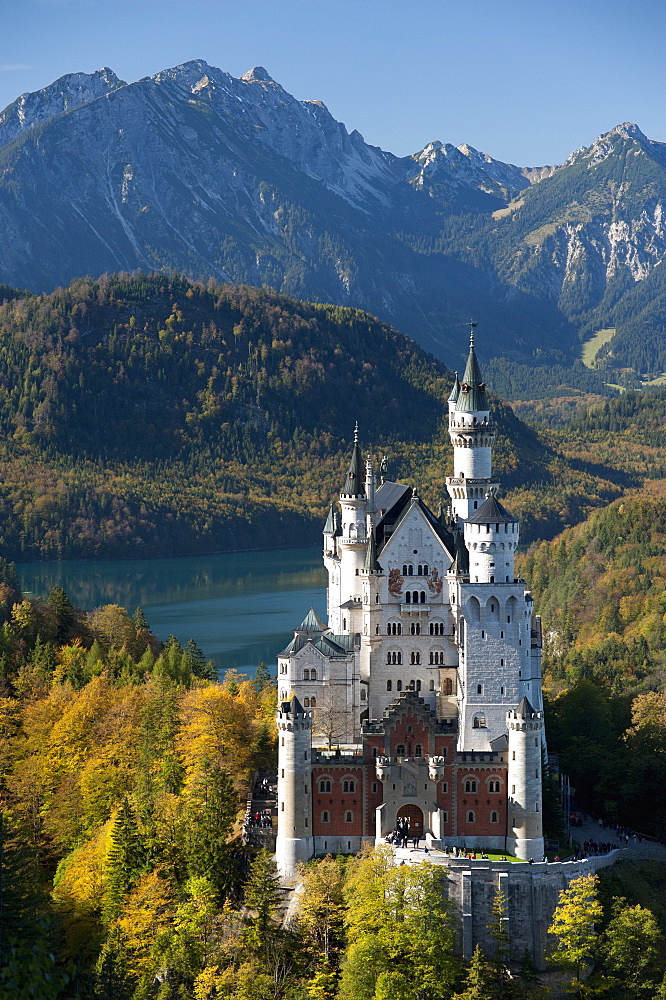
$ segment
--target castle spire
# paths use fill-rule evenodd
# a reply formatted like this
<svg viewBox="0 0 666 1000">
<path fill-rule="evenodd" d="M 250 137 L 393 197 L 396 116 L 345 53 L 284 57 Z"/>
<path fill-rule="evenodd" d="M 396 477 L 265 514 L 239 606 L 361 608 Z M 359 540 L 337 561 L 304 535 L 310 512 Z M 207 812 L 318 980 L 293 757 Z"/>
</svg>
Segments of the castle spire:
<svg viewBox="0 0 666 1000">
<path fill-rule="evenodd" d="M 456 403 L 455 410 L 460 411 L 473 412 L 488 411 L 489 407 L 486 392 L 474 346 L 474 329 L 477 324 L 470 320 L 470 337 L 469 352 L 465 370 Z"/>
<path fill-rule="evenodd" d="M 358 427 L 358 422 L 356 422 L 354 433 L 354 441 L 350 463 L 345 478 L 343 487 L 341 491 L 341 495 L 361 497 L 365 496 L 364 469 L 364 465 L 359 444 Z"/>
</svg>

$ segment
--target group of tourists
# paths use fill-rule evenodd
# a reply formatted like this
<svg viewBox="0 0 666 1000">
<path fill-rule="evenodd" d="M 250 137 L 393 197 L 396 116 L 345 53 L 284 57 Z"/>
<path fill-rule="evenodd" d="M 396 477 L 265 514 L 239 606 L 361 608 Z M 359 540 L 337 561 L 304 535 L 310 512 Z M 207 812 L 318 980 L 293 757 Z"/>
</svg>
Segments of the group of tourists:
<svg viewBox="0 0 666 1000">
<path fill-rule="evenodd" d="M 392 844 L 397 847 L 407 848 L 411 844 L 413 848 L 418 848 L 420 839 L 418 835 L 411 833 L 409 819 L 405 817 L 398 817 L 397 822 L 396 829 L 387 835 L 385 839 L 388 844 Z"/>
<path fill-rule="evenodd" d="M 272 819 L 270 810 L 266 809 L 253 814 L 248 812 L 245 822 L 248 827 L 256 827 L 266 828 L 272 826 Z"/>
</svg>

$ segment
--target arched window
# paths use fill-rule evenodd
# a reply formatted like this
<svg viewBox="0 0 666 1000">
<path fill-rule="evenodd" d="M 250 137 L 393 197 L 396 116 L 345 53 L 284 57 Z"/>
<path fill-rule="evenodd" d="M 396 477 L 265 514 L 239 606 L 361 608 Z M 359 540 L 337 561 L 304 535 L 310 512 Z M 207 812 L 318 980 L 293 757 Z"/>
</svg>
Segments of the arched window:
<svg viewBox="0 0 666 1000">
<path fill-rule="evenodd" d="M 324 823 L 328 823 L 329 821 L 329 813 L 327 810 L 323 810 L 321 814 L 321 822 Z"/>
<path fill-rule="evenodd" d="M 410 661 L 412 665 L 416 665 L 420 664 L 420 652 L 416 651 L 412 651 L 410 655 L 411 657 Z"/>
<path fill-rule="evenodd" d="M 475 821 L 475 815 L 474 811 L 470 810 L 467 813 L 467 822 L 470 823 L 474 823 Z"/>
<path fill-rule="evenodd" d="M 484 714 L 478 714 L 474 716 L 473 723 L 473 729 L 482 729 L 487 728 L 486 723 L 486 718 Z"/>
<path fill-rule="evenodd" d="M 396 688 L 398 692 L 402 691 L 402 682 L 403 681 L 399 680 L 397 682 Z"/>
<path fill-rule="evenodd" d="M 431 679 L 429 685 L 429 690 L 432 692 L 434 692 L 435 688 L 435 683 L 433 679 Z"/>
<path fill-rule="evenodd" d="M 316 699 L 315 697 L 311 697 L 310 702 L 310 707 L 312 708 L 316 708 Z"/>
<path fill-rule="evenodd" d="M 392 682 L 391 680 L 387 680 L 386 685 L 386 689 L 389 693 L 392 689 Z"/>
<path fill-rule="evenodd" d="M 355 792 L 355 779 L 348 779 L 343 781 L 343 792 L 351 793 Z"/>
<path fill-rule="evenodd" d="M 419 622 L 412 622 L 410 627 L 410 631 L 412 635 L 421 635 L 421 626 Z"/>
<path fill-rule="evenodd" d="M 472 779 L 468 779 L 465 783 L 465 793 L 476 793 L 477 789 L 477 784 L 476 780 Z"/>
<path fill-rule="evenodd" d="M 426 600 L 425 590 L 420 593 L 420 602 L 421 604 L 425 604 Z"/>
<path fill-rule="evenodd" d="M 405 747 L 403 744 L 399 744 L 396 748 L 396 756 L 400 757 L 404 757 L 405 755 Z"/>
<path fill-rule="evenodd" d="M 489 793 L 499 793 L 500 789 L 500 784 L 499 780 L 490 780 L 488 783 L 488 789 Z"/>
<path fill-rule="evenodd" d="M 422 683 L 420 679 L 417 679 L 416 684 L 416 691 L 419 692 L 421 691 Z"/>
<path fill-rule="evenodd" d="M 315 681 L 317 678 L 317 673 L 315 669 L 310 670 L 310 680 Z"/>
<path fill-rule="evenodd" d="M 449 677 L 444 680 L 444 695 L 453 695 L 453 683 L 452 678 Z"/>
<path fill-rule="evenodd" d="M 365 688 L 361 688 L 360 695 L 360 700 L 363 702 L 367 700 L 367 697 Z"/>
<path fill-rule="evenodd" d="M 497 811 L 493 810 L 490 814 L 490 822 L 493 823 L 498 823 L 499 821 L 499 816 Z"/>
<path fill-rule="evenodd" d="M 421 744 L 416 744 L 415 749 L 414 748 L 415 757 L 422 757 L 423 753 Z"/>
<path fill-rule="evenodd" d="M 310 678 L 310 673 L 309 669 L 305 669 L 303 672 L 303 680 L 308 681 Z"/>
<path fill-rule="evenodd" d="M 407 591 L 405 595 L 405 602 L 409 604 L 410 602 L 411 604 L 411 592 Z"/>
<path fill-rule="evenodd" d="M 310 699 L 307 697 L 305 697 L 304 700 L 304 707 L 309 708 L 310 706 Z"/>
<path fill-rule="evenodd" d="M 352 823 L 353 821 L 353 812 L 351 811 L 346 811 L 345 814 L 345 822 L 348 823 Z"/>
<path fill-rule="evenodd" d="M 477 694 L 482 694 L 482 684 L 477 684 Z"/>
<path fill-rule="evenodd" d="M 319 784 L 319 789 L 320 793 L 331 793 L 331 783 L 330 779 L 320 779 Z"/>
</svg>

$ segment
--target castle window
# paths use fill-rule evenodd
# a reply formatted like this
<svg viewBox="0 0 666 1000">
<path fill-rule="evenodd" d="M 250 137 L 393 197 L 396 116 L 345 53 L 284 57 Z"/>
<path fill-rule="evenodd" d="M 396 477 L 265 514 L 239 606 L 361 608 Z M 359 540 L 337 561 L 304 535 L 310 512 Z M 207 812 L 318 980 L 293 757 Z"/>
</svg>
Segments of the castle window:
<svg viewBox="0 0 666 1000">
<path fill-rule="evenodd" d="M 407 591 L 405 597 L 405 602 L 407 603 L 411 603 L 411 592 Z"/>
<path fill-rule="evenodd" d="M 387 680 L 386 684 L 386 688 L 389 693 L 392 689 L 392 682 L 391 680 Z"/>
<path fill-rule="evenodd" d="M 476 780 L 467 780 L 465 783 L 465 793 L 475 793 L 477 790 L 477 784 Z"/>
<path fill-rule="evenodd" d="M 482 686 L 481 684 L 477 684 L 477 694 L 482 694 Z"/>
<path fill-rule="evenodd" d="M 487 728 L 486 723 L 486 718 L 484 714 L 476 714 L 473 719 L 473 729 L 483 729 Z"/>
<path fill-rule="evenodd" d="M 402 682 L 403 681 L 399 680 L 397 682 L 396 688 L 398 692 L 402 691 Z"/>
<path fill-rule="evenodd" d="M 505 695 L 505 688 L 503 685 L 501 688 L 501 695 Z"/>
<path fill-rule="evenodd" d="M 346 618 L 343 618 L 343 631 L 345 631 L 347 627 L 347 622 Z"/>
<path fill-rule="evenodd" d="M 475 821 L 475 815 L 474 811 L 470 810 L 467 813 L 467 822 L 470 823 L 474 823 Z"/>
<path fill-rule="evenodd" d="M 349 779 L 344 781 L 343 782 L 343 792 L 351 792 L 351 793 L 355 792 L 355 779 Z"/>
<path fill-rule="evenodd" d="M 345 822 L 348 823 L 352 823 L 353 821 L 353 812 L 351 811 L 346 811 L 345 814 Z"/>
<path fill-rule="evenodd" d="M 313 696 L 310 700 L 310 706 L 311 708 L 315 708 L 316 706 L 316 698 L 314 697 Z"/>
<path fill-rule="evenodd" d="M 421 691 L 422 684 L 420 679 L 417 679 L 416 684 L 416 690 L 417 692 Z"/>
<path fill-rule="evenodd" d="M 442 820 L 444 823 L 448 822 L 448 813 L 447 811 L 443 811 L 441 815 L 442 815 Z"/>
<path fill-rule="evenodd" d="M 491 603 L 490 607 L 490 611 L 491 613 L 495 613 L 495 605 Z"/>
<path fill-rule="evenodd" d="M 310 679 L 314 682 L 317 678 L 317 673 L 315 669 L 310 670 Z"/>
<path fill-rule="evenodd" d="M 421 631 L 421 626 L 419 622 L 412 622 L 410 629 L 412 635 L 420 635 Z"/>
<path fill-rule="evenodd" d="M 319 789 L 320 793 L 331 793 L 331 783 L 330 779 L 321 779 L 319 783 Z"/>
<path fill-rule="evenodd" d="M 453 695 L 453 682 L 451 677 L 445 679 L 444 684 L 444 695 Z"/>
<path fill-rule="evenodd" d="M 490 818 L 490 822 L 493 823 L 497 823 L 499 822 L 499 818 L 498 813 L 497 811 L 491 811 Z"/>
<path fill-rule="evenodd" d="M 441 782 L 440 785 L 440 789 L 443 794 L 448 793 L 448 783 L 446 782 Z"/>
<path fill-rule="evenodd" d="M 490 584 L 495 583 L 495 579 L 494 575 L 491 575 L 490 577 L 490 581 L 488 582 L 492 583 Z"/>
<path fill-rule="evenodd" d="M 435 688 L 435 683 L 433 679 L 431 679 L 429 685 L 429 690 L 432 692 L 434 692 Z"/>
<path fill-rule="evenodd" d="M 310 677 L 310 673 L 309 669 L 305 669 L 303 672 L 303 680 L 308 681 L 309 681 Z"/>
<path fill-rule="evenodd" d="M 511 621 L 511 615 L 507 615 L 507 623 L 510 623 Z"/>
<path fill-rule="evenodd" d="M 380 628 L 379 624 L 377 624 L 375 629 L 376 635 L 379 635 L 380 629 Z"/>
<path fill-rule="evenodd" d="M 373 782 L 372 785 L 372 792 L 377 794 L 378 788 L 377 782 Z"/>
<path fill-rule="evenodd" d="M 328 823 L 329 821 L 329 813 L 327 810 L 323 810 L 321 814 L 321 822 L 324 823 Z"/>
<path fill-rule="evenodd" d="M 485 639 L 485 632 L 483 629 L 481 632 L 481 638 L 484 639 Z"/>
<path fill-rule="evenodd" d="M 417 651 L 411 651 L 411 659 L 410 661 L 412 665 L 416 664 L 416 665 L 420 664 L 420 653 Z"/>
<path fill-rule="evenodd" d="M 416 744 L 414 752 L 416 757 L 422 757 L 423 753 L 421 744 Z"/>
<path fill-rule="evenodd" d="M 514 783 L 512 786 L 512 794 L 515 794 L 515 789 L 516 787 Z"/>
<path fill-rule="evenodd" d="M 396 748 L 396 756 L 400 757 L 404 757 L 405 755 L 405 747 L 403 744 L 399 744 Z"/>
<path fill-rule="evenodd" d="M 501 658 L 500 661 L 500 666 L 504 666 L 505 664 L 504 658 Z"/>
<path fill-rule="evenodd" d="M 362 688 L 360 694 L 360 700 L 362 701 L 366 701 L 366 692 L 364 688 Z"/>
<path fill-rule="evenodd" d="M 426 597 L 425 592 L 421 592 L 420 597 L 420 603 L 425 604 L 425 601 Z"/>
<path fill-rule="evenodd" d="M 500 630 L 500 638 L 503 639 L 504 637 L 504 631 L 502 630 Z"/>
<path fill-rule="evenodd" d="M 306 697 L 304 699 L 304 707 L 309 708 L 310 706 L 310 699 Z"/>
<path fill-rule="evenodd" d="M 488 789 L 490 793 L 499 793 L 500 789 L 500 784 L 499 780 L 490 780 L 488 783 Z"/>
</svg>

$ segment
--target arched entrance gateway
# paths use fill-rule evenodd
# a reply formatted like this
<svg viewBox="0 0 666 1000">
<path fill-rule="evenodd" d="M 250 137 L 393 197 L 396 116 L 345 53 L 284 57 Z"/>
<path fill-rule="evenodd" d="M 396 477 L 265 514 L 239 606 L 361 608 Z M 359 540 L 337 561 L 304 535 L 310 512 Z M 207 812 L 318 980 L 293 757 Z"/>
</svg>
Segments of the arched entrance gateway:
<svg viewBox="0 0 666 1000">
<path fill-rule="evenodd" d="M 422 809 L 414 804 L 405 804 L 398 810 L 396 820 L 407 820 L 409 824 L 408 836 L 422 838 L 424 829 L 424 821 Z"/>
</svg>

